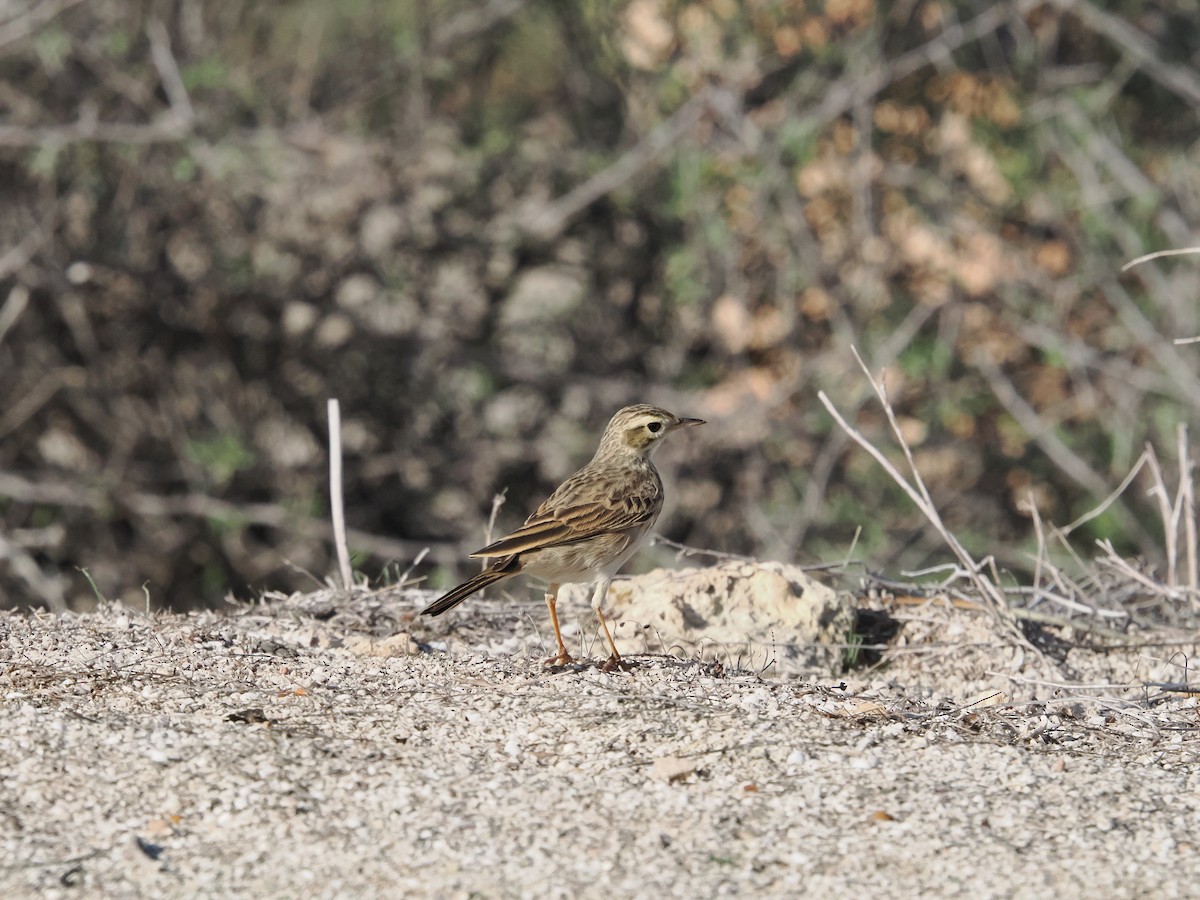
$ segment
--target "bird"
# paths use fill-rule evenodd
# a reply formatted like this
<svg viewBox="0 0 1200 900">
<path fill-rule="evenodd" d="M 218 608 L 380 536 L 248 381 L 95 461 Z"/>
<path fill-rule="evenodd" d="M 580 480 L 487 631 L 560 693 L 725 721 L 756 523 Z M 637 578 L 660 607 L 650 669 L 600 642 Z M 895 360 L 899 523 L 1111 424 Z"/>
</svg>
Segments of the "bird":
<svg viewBox="0 0 1200 900">
<path fill-rule="evenodd" d="M 563 666 L 574 662 L 563 641 L 556 606 L 561 585 L 594 582 L 591 603 L 612 651 L 603 667 L 607 672 L 623 665 L 601 608 L 614 575 L 639 547 L 660 515 L 664 497 L 663 482 L 650 457 L 666 436 L 679 430 L 706 424 L 702 419 L 680 417 L 656 405 L 636 404 L 619 409 L 607 424 L 592 460 L 564 481 L 520 527 L 469 556 L 490 561 L 483 571 L 438 598 L 421 611 L 422 615 L 439 616 L 489 585 L 526 573 L 548 581 L 545 597 L 559 652 L 545 664 Z"/>
</svg>

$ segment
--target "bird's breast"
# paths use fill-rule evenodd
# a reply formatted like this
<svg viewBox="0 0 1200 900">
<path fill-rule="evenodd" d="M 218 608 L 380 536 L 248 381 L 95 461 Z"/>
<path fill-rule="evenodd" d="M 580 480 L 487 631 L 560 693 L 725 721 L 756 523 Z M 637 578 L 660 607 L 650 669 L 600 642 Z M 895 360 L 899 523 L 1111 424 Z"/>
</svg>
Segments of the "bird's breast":
<svg viewBox="0 0 1200 900">
<path fill-rule="evenodd" d="M 603 572 L 614 572 L 636 549 L 642 535 L 625 532 L 599 535 L 582 541 L 542 548 L 522 554 L 523 571 L 555 583 L 582 583 L 590 581 Z"/>
</svg>

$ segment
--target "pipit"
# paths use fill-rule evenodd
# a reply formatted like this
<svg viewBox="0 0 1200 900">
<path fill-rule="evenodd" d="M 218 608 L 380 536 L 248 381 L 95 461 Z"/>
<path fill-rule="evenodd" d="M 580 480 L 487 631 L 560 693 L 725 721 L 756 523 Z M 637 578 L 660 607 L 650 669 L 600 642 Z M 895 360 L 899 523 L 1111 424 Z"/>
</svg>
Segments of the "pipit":
<svg viewBox="0 0 1200 900">
<path fill-rule="evenodd" d="M 489 585 L 525 572 L 549 581 L 545 597 L 559 652 L 545 663 L 563 665 L 573 661 L 563 641 L 556 609 L 557 594 L 562 584 L 595 582 L 591 603 L 612 651 L 605 668 L 618 667 L 622 661 L 601 610 L 613 576 L 637 549 L 657 519 L 663 504 L 663 483 L 650 457 L 664 437 L 681 428 L 704 424 L 702 419 L 678 417 L 659 407 L 642 404 L 622 408 L 610 419 L 592 461 L 562 483 L 519 529 L 470 555 L 492 561 L 484 571 L 445 594 L 422 611 L 423 615 L 440 615 Z"/>
</svg>

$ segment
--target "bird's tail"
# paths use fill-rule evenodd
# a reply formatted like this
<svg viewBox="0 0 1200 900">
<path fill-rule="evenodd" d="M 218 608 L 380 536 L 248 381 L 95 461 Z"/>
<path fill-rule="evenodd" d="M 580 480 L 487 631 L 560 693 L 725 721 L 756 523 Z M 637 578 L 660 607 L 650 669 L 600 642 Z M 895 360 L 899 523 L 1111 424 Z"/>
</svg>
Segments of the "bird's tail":
<svg viewBox="0 0 1200 900">
<path fill-rule="evenodd" d="M 495 582 L 511 577 L 519 572 L 520 568 L 515 557 L 508 557 L 499 561 L 466 582 L 454 588 L 421 611 L 421 615 L 437 616 L 453 608 L 478 591 Z"/>
</svg>

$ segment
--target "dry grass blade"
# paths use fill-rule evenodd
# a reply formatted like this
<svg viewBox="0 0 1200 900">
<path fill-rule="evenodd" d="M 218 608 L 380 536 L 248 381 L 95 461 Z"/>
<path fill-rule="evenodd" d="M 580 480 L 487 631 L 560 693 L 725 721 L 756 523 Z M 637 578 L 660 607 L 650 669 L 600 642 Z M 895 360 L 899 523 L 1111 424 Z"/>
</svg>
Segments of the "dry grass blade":
<svg viewBox="0 0 1200 900">
<path fill-rule="evenodd" d="M 842 429 L 875 459 L 910 498 L 935 529 L 957 559 L 981 598 L 1009 634 L 1022 646 L 1041 656 L 1040 651 L 1029 642 L 1016 624 L 1001 589 L 983 572 L 984 564 L 976 561 L 944 524 L 915 463 L 915 459 L 899 425 L 883 384 L 872 375 L 856 349 L 852 347 L 855 358 L 868 380 L 887 418 L 895 440 L 903 453 L 913 478 L 911 482 L 863 435 L 846 421 L 822 390 L 818 392 L 818 397 Z"/>
<path fill-rule="evenodd" d="M 1150 462 L 1147 453 L 1143 452 L 1129 472 L 1116 489 L 1111 492 L 1099 505 L 1059 530 L 1064 537 L 1068 535 L 1082 525 L 1101 515 L 1121 496 L 1144 466 Z"/>
<path fill-rule="evenodd" d="M 490 545 L 494 539 L 494 530 L 496 521 L 499 511 L 506 501 L 507 486 L 493 496 L 491 509 L 485 532 L 484 546 Z M 486 558 L 481 560 L 481 569 L 486 569 L 490 561 Z"/>
<path fill-rule="evenodd" d="M 1156 502 L 1163 530 L 1164 550 L 1167 561 L 1167 583 L 1171 586 L 1175 585 L 1178 554 L 1178 529 L 1179 505 L 1171 503 L 1161 467 L 1152 446 L 1147 444 L 1145 454 L 1148 460 L 1148 467 L 1154 483 L 1148 493 Z"/>
<path fill-rule="evenodd" d="M 1101 609 L 1090 603 L 1085 603 L 1073 598 L 1088 597 L 1086 591 L 1050 560 L 1045 526 L 1031 491 L 1026 508 L 1033 522 L 1037 544 L 1037 553 L 1031 555 L 1035 565 L 1033 584 L 1030 588 L 1008 588 L 1007 593 L 1026 594 L 1030 596 L 1030 612 L 1041 600 L 1049 601 L 1076 613 L 1105 618 L 1128 618 L 1127 612 Z M 1048 575 L 1057 591 L 1052 591 L 1043 585 L 1043 579 Z M 1062 540 L 1062 534 L 1055 529 L 1055 536 Z"/>
<path fill-rule="evenodd" d="M 1195 491 L 1193 476 L 1194 466 L 1190 458 L 1189 445 L 1189 432 L 1186 423 L 1179 423 L 1177 430 L 1177 449 L 1179 472 L 1179 492 L 1177 501 L 1180 509 L 1183 521 L 1187 571 L 1187 585 L 1196 595 L 1195 599 L 1200 600 L 1200 544 L 1198 538 Z"/>
<path fill-rule="evenodd" d="M 1100 562 L 1121 574 L 1128 579 L 1143 586 L 1153 595 L 1160 598 L 1171 600 L 1183 599 L 1184 593 L 1141 572 L 1117 553 L 1110 540 L 1104 539 L 1098 539 L 1095 544 L 1105 553 Z"/>
<path fill-rule="evenodd" d="M 1140 256 L 1128 262 L 1121 267 L 1122 272 L 1127 271 L 1135 266 L 1145 262 L 1160 258 L 1200 253 L 1200 247 L 1188 247 L 1190 248 L 1171 249 L 1154 252 Z"/>
<path fill-rule="evenodd" d="M 1118 556 L 1109 541 L 1098 541 L 1099 546 L 1105 551 L 1104 564 L 1130 580 L 1150 589 L 1155 596 L 1176 600 L 1190 594 L 1194 600 L 1200 599 L 1199 567 L 1193 466 L 1189 451 L 1188 430 L 1185 424 L 1180 424 L 1177 431 L 1178 483 L 1173 498 L 1167 485 L 1163 470 L 1153 446 L 1148 444 L 1120 485 L 1097 506 L 1064 528 L 1057 530 L 1064 546 L 1070 549 L 1065 539 L 1074 530 L 1104 513 L 1120 495 L 1126 491 L 1143 468 L 1148 470 L 1152 483 L 1149 494 L 1155 501 L 1161 522 L 1164 554 L 1166 558 L 1166 584 L 1161 583 L 1141 573 Z M 1181 563 L 1180 533 L 1182 529 L 1184 572 L 1180 573 Z"/>
</svg>

